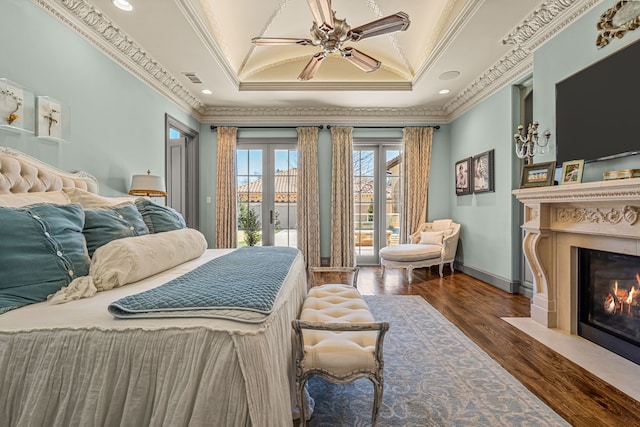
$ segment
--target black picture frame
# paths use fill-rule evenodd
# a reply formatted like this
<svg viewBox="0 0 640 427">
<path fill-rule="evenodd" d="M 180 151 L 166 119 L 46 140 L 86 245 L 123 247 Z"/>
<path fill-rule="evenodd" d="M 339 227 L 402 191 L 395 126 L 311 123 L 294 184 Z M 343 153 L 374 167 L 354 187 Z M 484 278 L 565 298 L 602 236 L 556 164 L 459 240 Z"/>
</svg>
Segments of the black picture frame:
<svg viewBox="0 0 640 427">
<path fill-rule="evenodd" d="M 482 193 L 495 191 L 494 178 L 494 149 L 473 156 L 472 161 L 472 172 L 473 177 L 472 182 L 473 193 L 477 194 Z"/>
<path fill-rule="evenodd" d="M 521 176 L 520 188 L 529 188 L 534 187 L 549 186 L 554 184 L 555 171 L 556 161 L 551 161 L 549 162 L 544 162 L 523 166 Z"/>
<path fill-rule="evenodd" d="M 471 194 L 472 182 L 471 166 L 472 162 L 472 156 L 464 159 L 457 161 L 454 168 L 455 174 L 454 172 L 455 191 L 457 196 L 466 195 Z"/>
</svg>

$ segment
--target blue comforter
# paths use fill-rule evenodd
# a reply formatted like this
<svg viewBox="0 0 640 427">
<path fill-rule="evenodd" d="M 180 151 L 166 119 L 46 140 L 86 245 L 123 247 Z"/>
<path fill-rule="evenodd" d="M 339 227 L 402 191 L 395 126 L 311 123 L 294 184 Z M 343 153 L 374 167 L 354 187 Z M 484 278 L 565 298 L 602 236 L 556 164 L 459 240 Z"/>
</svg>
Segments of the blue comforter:
<svg viewBox="0 0 640 427">
<path fill-rule="evenodd" d="M 208 262 L 183 275 L 153 289 L 137 294 L 128 296 L 109 304 L 108 311 L 118 318 L 183 317 L 211 317 L 226 318 L 253 323 L 264 321 L 273 308 L 276 299 L 294 261 L 299 253 L 298 249 L 286 247 L 243 247 Z"/>
</svg>

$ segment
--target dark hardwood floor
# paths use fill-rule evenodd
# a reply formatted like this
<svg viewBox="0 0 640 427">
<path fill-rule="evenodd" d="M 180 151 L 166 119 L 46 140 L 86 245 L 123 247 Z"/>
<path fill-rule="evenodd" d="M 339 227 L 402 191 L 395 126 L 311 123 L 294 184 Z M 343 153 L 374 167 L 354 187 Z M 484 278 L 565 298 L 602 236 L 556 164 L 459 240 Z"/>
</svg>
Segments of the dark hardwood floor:
<svg viewBox="0 0 640 427">
<path fill-rule="evenodd" d="M 440 279 L 436 267 L 414 270 L 413 283 L 409 286 L 404 270 L 387 270 L 385 281 L 381 280 L 379 267 L 361 267 L 358 280 L 358 287 L 362 294 L 390 295 L 419 295 L 439 311 L 517 379 L 573 426 L 640 426 L 640 403 L 504 321 L 500 317 L 529 317 L 530 300 L 522 295 L 510 294 L 457 271 L 453 275 L 446 267 L 444 277 Z"/>
</svg>

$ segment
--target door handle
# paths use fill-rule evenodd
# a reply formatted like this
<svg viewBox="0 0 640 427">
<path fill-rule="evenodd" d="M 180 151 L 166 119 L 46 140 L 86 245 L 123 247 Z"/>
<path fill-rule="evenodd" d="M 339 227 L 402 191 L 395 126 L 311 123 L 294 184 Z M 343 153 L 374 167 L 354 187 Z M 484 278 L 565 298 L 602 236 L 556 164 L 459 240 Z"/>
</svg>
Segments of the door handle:
<svg viewBox="0 0 640 427">
<path fill-rule="evenodd" d="M 270 210 L 270 224 L 273 224 L 273 210 Z"/>
</svg>

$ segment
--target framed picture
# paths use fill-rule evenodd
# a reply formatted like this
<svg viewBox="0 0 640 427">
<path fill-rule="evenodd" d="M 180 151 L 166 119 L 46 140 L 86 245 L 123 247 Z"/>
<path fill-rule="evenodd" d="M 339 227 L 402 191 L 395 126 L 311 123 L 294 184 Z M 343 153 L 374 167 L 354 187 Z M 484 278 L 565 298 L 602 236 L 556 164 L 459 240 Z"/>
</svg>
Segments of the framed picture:
<svg viewBox="0 0 640 427">
<path fill-rule="evenodd" d="M 473 175 L 472 182 L 473 193 L 494 192 L 494 150 L 490 150 L 473 157 L 472 160 L 472 173 Z"/>
<path fill-rule="evenodd" d="M 36 110 L 37 114 L 36 129 L 36 136 L 55 139 L 62 139 L 62 131 L 64 116 L 63 118 L 62 106 L 60 102 L 48 96 L 38 96 L 36 100 Z"/>
<path fill-rule="evenodd" d="M 472 159 L 471 157 L 458 161 L 455 165 L 455 174 L 456 194 L 457 196 L 471 194 L 471 184 L 472 178 L 470 175 Z"/>
<path fill-rule="evenodd" d="M 555 161 L 528 165 L 524 165 L 522 171 L 520 188 L 524 188 L 544 186 L 548 186 L 553 185 L 555 172 Z"/>
<path fill-rule="evenodd" d="M 565 161 L 562 165 L 561 184 L 581 183 L 582 177 L 584 165 L 584 160 L 574 160 L 572 161 Z"/>
</svg>

